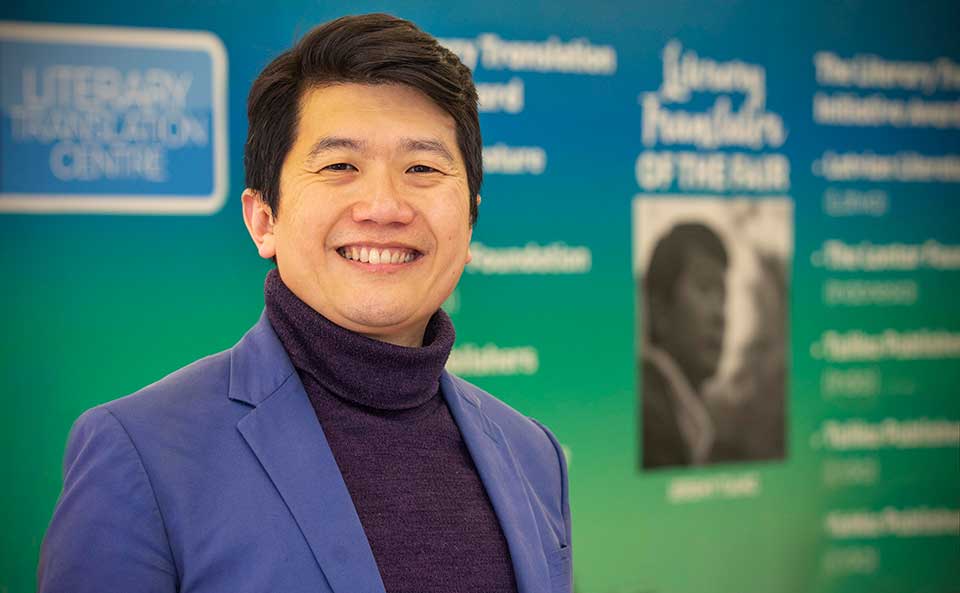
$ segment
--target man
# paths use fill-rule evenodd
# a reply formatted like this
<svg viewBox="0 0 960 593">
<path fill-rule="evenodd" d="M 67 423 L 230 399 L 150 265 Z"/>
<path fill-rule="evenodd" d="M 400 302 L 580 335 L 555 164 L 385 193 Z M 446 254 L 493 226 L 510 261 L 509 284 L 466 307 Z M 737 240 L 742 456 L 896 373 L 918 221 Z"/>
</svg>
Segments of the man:
<svg viewBox="0 0 960 593">
<path fill-rule="evenodd" d="M 543 428 L 479 389 L 442 370 L 454 340 L 453 326 L 440 306 L 454 288 L 467 261 L 482 174 L 476 92 L 468 68 L 411 23 L 382 14 L 342 18 L 320 26 L 266 67 L 254 83 L 248 101 L 249 130 L 245 153 L 247 188 L 242 197 L 244 221 L 261 257 L 277 261 L 265 284 L 265 314 L 233 349 L 198 361 L 133 395 L 90 410 L 76 423 L 67 446 L 64 488 L 42 548 L 39 575 L 40 591 L 141 592 L 539 592 L 571 590 L 570 525 L 564 460 L 558 442 Z"/>
<path fill-rule="evenodd" d="M 720 238 L 706 226 L 698 223 L 682 223 L 671 229 L 655 246 L 643 283 L 647 315 L 647 340 L 642 346 L 642 464 L 644 468 L 703 464 L 709 462 L 714 442 L 714 426 L 702 397 L 704 382 L 716 373 L 722 351 L 725 321 L 727 253 Z"/>
</svg>

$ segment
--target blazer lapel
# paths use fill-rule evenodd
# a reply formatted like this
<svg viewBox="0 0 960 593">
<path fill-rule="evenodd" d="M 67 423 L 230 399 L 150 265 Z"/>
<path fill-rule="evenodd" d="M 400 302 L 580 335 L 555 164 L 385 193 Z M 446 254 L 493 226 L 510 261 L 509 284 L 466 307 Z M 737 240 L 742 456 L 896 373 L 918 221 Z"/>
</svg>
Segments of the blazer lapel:
<svg viewBox="0 0 960 593">
<path fill-rule="evenodd" d="M 549 570 L 537 524 L 524 485 L 524 479 L 498 425 L 489 419 L 480 407 L 480 400 L 460 389 L 448 373 L 444 372 L 441 378 L 441 388 L 451 413 L 458 426 L 496 513 L 508 545 L 520 593 L 550 593 Z"/>
<path fill-rule="evenodd" d="M 255 406 L 238 424 L 238 429 L 264 468 L 298 524 L 329 584 L 335 593 L 386 593 L 379 571 L 351 498 L 327 441 L 300 381 L 279 341 L 264 315 L 260 321 L 232 352 L 230 398 Z"/>
</svg>

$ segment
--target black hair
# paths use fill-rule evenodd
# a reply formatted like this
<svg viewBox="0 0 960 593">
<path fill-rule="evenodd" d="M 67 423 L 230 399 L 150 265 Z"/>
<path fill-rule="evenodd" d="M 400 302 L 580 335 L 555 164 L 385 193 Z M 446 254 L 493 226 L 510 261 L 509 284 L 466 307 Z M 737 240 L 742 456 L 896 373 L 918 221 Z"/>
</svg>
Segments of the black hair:
<svg viewBox="0 0 960 593">
<path fill-rule="evenodd" d="M 654 249 L 644 279 L 644 291 L 647 299 L 658 298 L 670 301 L 676 283 L 685 268 L 689 252 L 697 248 L 707 255 L 716 259 L 726 268 L 728 264 L 728 254 L 720 237 L 711 229 L 702 223 L 680 223 L 675 226 L 663 237 L 659 240 Z"/>
</svg>

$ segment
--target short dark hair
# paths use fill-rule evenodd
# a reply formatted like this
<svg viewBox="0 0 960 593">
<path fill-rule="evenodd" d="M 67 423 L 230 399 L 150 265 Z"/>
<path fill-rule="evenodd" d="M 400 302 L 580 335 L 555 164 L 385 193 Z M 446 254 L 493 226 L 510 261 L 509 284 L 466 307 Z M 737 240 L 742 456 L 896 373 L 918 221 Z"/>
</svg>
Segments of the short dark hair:
<svg viewBox="0 0 960 593">
<path fill-rule="evenodd" d="M 663 237 L 659 240 L 654 249 L 644 279 L 644 291 L 647 298 L 655 297 L 665 299 L 670 299 L 676 283 L 684 269 L 689 252 L 694 249 L 699 249 L 707 255 L 715 258 L 726 268 L 728 264 L 727 250 L 717 233 L 704 224 L 698 223 L 680 223 L 675 226 Z"/>
<path fill-rule="evenodd" d="M 465 164 L 470 200 L 470 225 L 476 222 L 479 190 L 482 183 L 482 144 L 478 114 L 478 99 L 471 72 L 454 53 L 409 21 L 385 14 L 377 13 L 355 16 L 345 16 L 315 27 L 293 47 L 280 55 L 264 68 L 252 85 L 247 102 L 248 132 L 244 156 L 246 186 L 259 192 L 274 214 L 278 213 L 280 170 L 296 136 L 302 95 L 306 90 L 327 84 L 352 83 L 375 85 L 402 84 L 419 90 L 450 115 L 455 122 L 457 143 Z"/>
</svg>

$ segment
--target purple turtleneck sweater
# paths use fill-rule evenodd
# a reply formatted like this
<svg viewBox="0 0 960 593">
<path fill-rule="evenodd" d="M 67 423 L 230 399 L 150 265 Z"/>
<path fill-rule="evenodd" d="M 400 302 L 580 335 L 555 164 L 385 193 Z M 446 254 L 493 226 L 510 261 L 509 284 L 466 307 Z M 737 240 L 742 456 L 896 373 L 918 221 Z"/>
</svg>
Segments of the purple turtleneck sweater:
<svg viewBox="0 0 960 593">
<path fill-rule="evenodd" d="M 448 316 L 441 309 L 429 320 L 421 348 L 398 346 L 360 336 L 329 321 L 292 294 L 274 269 L 268 274 L 265 285 L 266 314 L 299 375 L 346 483 L 377 563 L 387 593 L 515 593 L 517 589 L 506 540 L 469 453 L 439 389 L 439 378 L 454 342 L 454 329 Z"/>
</svg>

